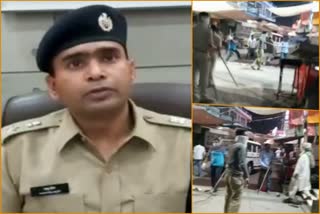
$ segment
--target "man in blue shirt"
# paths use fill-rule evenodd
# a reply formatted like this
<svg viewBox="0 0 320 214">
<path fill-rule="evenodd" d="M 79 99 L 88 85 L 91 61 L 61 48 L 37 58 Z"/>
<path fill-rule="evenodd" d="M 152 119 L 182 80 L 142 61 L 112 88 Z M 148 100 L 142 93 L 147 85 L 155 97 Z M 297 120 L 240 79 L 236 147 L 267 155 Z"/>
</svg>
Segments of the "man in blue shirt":
<svg viewBox="0 0 320 214">
<path fill-rule="evenodd" d="M 226 61 L 228 61 L 235 52 L 236 56 L 237 54 L 238 60 L 241 59 L 239 51 L 237 49 L 237 45 L 235 40 L 231 37 L 230 36 L 228 43 L 228 54 L 226 58 Z"/>
<path fill-rule="evenodd" d="M 215 148 L 217 149 L 211 150 L 210 156 L 211 164 L 211 183 L 213 189 L 219 179 L 221 177 L 225 162 L 225 150 L 221 147 L 223 146 L 219 146 Z M 212 190 L 215 192 L 217 191 L 217 186 L 216 188 Z"/>
<path fill-rule="evenodd" d="M 261 151 L 260 156 L 260 160 L 261 168 L 258 183 L 258 189 L 259 189 L 262 183 L 263 179 L 269 168 L 270 168 L 266 179 L 267 183 L 266 188 L 266 192 L 270 191 L 271 187 L 271 172 L 272 174 L 271 167 L 272 161 L 274 158 L 274 154 L 272 150 L 271 149 L 271 143 L 268 139 L 264 144 L 264 149 Z"/>
</svg>

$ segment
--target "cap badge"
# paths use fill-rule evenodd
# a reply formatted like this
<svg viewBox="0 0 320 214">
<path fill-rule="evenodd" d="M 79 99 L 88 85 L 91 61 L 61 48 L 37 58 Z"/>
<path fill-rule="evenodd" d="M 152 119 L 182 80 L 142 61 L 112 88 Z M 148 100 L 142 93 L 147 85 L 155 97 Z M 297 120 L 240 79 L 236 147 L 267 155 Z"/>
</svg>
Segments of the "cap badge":
<svg viewBox="0 0 320 214">
<path fill-rule="evenodd" d="M 99 16 L 98 21 L 98 23 L 102 30 L 105 31 L 110 32 L 113 28 L 113 23 L 110 17 L 107 17 L 109 16 L 105 13 L 103 13 Z"/>
</svg>

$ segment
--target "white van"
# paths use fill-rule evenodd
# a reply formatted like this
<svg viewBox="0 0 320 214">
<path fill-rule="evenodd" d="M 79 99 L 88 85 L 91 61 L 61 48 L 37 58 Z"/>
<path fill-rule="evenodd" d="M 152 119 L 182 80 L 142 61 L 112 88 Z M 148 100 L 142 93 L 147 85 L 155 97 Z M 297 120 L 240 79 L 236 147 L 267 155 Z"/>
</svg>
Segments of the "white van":
<svg viewBox="0 0 320 214">
<path fill-rule="evenodd" d="M 254 170 L 260 168 L 260 158 L 261 144 L 257 142 L 248 140 L 250 141 L 247 142 L 247 165 L 249 173 L 250 175 L 253 171 Z"/>
<path fill-rule="evenodd" d="M 274 47 L 274 56 L 280 56 L 281 50 L 281 43 L 283 39 L 283 35 L 275 33 L 271 33 L 272 38 Z"/>
<path fill-rule="evenodd" d="M 248 140 L 247 145 L 247 158 L 246 156 L 247 161 L 247 165 L 249 174 L 250 174 L 254 171 L 253 170 L 257 169 L 261 167 L 260 163 L 260 159 L 261 145 L 260 143 L 254 141 Z M 227 148 L 232 144 L 234 143 L 234 140 L 232 139 L 223 139 L 221 144 Z"/>
</svg>

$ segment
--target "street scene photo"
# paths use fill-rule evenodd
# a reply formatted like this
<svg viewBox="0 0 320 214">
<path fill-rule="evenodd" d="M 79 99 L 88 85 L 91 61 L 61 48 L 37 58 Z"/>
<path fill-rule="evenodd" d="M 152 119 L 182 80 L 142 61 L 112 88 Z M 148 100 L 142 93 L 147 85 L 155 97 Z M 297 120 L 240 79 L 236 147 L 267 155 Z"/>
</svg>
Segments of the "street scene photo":
<svg viewBox="0 0 320 214">
<path fill-rule="evenodd" d="M 315 1 L 295 2 L 283 1 L 235 2 L 221 1 L 194 1 L 192 6 L 193 14 L 193 103 L 226 104 L 248 106 L 277 107 L 307 109 L 319 109 L 319 50 L 318 46 L 319 24 L 319 2 Z"/>
<path fill-rule="evenodd" d="M 290 213 L 319 213 L 318 201 L 319 189 L 319 161 L 318 157 L 319 133 L 319 111 L 311 110 L 284 109 L 247 107 L 208 106 L 194 103 L 193 108 L 193 192 L 193 213 L 233 213 L 266 212 L 279 213 L 283 212 Z"/>
</svg>

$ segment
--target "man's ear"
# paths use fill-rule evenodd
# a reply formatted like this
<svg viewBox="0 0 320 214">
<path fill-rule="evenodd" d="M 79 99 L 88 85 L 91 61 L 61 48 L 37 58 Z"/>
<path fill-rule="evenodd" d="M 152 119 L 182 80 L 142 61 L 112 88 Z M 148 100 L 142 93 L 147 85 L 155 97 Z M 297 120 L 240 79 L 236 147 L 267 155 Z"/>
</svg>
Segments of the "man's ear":
<svg viewBox="0 0 320 214">
<path fill-rule="evenodd" d="M 54 100 L 59 100 L 59 97 L 56 91 L 56 82 L 55 77 L 51 76 L 52 75 L 48 75 L 46 76 L 46 80 L 49 96 Z"/>
<path fill-rule="evenodd" d="M 136 78 L 136 68 L 134 60 L 130 59 L 129 60 L 129 66 L 130 72 L 129 70 L 130 74 L 130 78 L 132 82 L 134 82 Z"/>
</svg>

